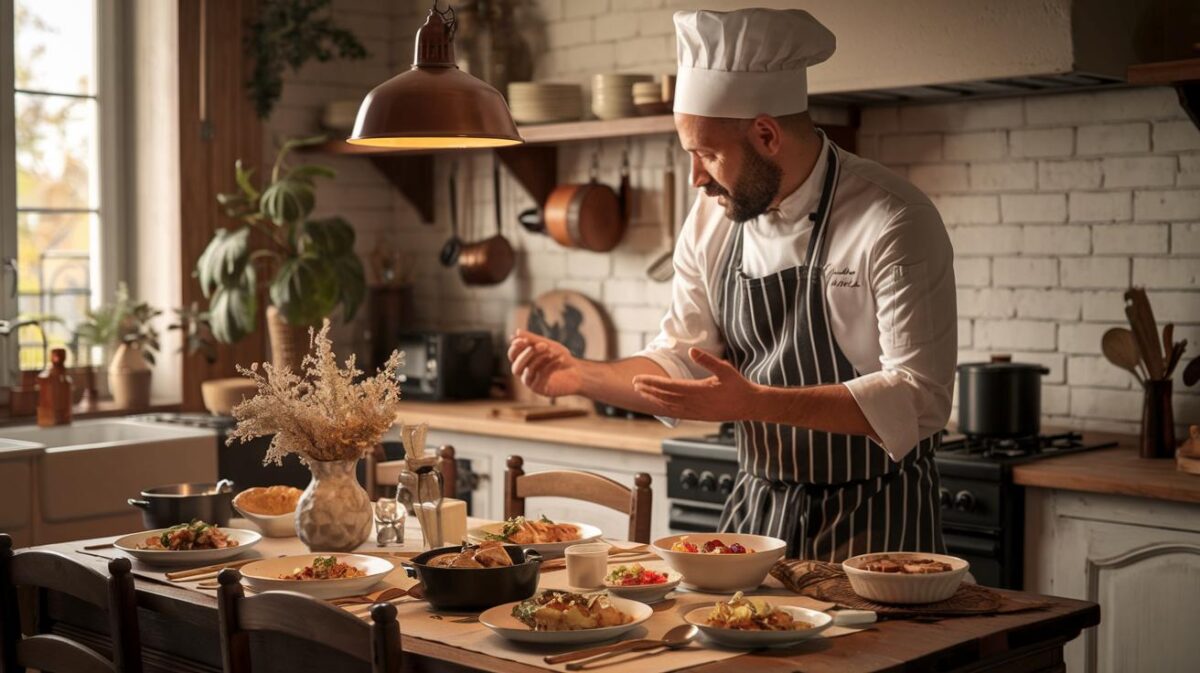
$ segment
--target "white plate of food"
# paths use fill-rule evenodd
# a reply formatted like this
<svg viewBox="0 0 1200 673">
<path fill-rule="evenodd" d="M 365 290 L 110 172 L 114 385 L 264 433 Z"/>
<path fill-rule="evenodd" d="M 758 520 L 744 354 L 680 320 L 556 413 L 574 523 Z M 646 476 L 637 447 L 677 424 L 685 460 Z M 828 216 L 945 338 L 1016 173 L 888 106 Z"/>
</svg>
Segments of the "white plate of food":
<svg viewBox="0 0 1200 673">
<path fill-rule="evenodd" d="M 685 621 L 698 627 L 705 636 L 717 644 L 738 648 L 782 647 L 793 645 L 816 636 L 832 624 L 832 617 L 826 613 L 797 606 L 775 606 L 760 598 L 748 598 L 738 591 L 731 600 L 693 609 L 684 616 Z"/>
<path fill-rule="evenodd" d="M 679 573 L 671 570 L 661 571 L 646 568 L 638 563 L 610 567 L 603 586 L 613 595 L 647 604 L 657 603 L 665 599 L 668 594 L 678 586 L 682 578 Z"/>
<path fill-rule="evenodd" d="M 682 586 L 688 589 L 713 593 L 732 593 L 739 590 L 752 591 L 763 582 L 774 563 L 784 556 L 787 545 L 783 540 L 771 537 L 736 533 L 692 533 L 661 538 L 653 542 L 652 551 L 683 576 Z"/>
<path fill-rule="evenodd" d="M 524 601 L 501 604 L 480 613 L 479 621 L 499 635 L 512 641 L 542 644 L 584 644 L 614 639 L 642 624 L 653 614 L 652 608 L 642 603 L 609 595 L 604 592 L 582 594 L 556 590 L 545 590 Z"/>
<path fill-rule="evenodd" d="M 468 531 L 468 537 L 470 542 L 496 541 L 517 545 L 525 549 L 534 549 L 544 557 L 562 556 L 566 547 L 576 544 L 598 540 L 603 534 L 599 528 L 588 524 L 552 521 L 543 516 L 537 519 L 533 519 L 519 516 L 504 521 L 479 526 Z"/>
<path fill-rule="evenodd" d="M 853 591 L 863 598 L 884 603 L 903 604 L 920 604 L 941 601 L 953 596 L 969 570 L 969 564 L 966 560 L 953 556 L 920 552 L 885 552 L 865 554 L 849 558 L 842 565 Z"/>
<path fill-rule="evenodd" d="M 254 531 L 219 527 L 202 521 L 194 521 L 168 528 L 145 531 L 124 536 L 114 541 L 113 546 L 143 562 L 154 565 L 201 565 L 228 560 L 243 554 L 260 541 L 262 536 Z"/>
<path fill-rule="evenodd" d="M 312 553 L 256 561 L 243 566 L 240 570 L 244 583 L 254 591 L 284 590 L 300 592 L 321 599 L 335 598 L 366 593 L 396 568 L 386 559 L 372 556 L 344 553 Z"/>
<path fill-rule="evenodd" d="M 296 537 L 295 522 L 295 513 L 302 490 L 291 486 L 276 485 L 268 487 L 253 487 L 240 492 L 232 501 L 233 508 L 244 517 L 253 523 L 267 537 Z"/>
</svg>

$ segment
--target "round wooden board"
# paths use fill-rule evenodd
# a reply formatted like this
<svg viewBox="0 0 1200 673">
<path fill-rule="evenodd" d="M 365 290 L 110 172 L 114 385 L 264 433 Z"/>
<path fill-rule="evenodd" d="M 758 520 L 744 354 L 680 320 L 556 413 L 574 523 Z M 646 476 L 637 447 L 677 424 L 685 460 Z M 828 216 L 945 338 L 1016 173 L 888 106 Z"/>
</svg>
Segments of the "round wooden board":
<svg viewBox="0 0 1200 673">
<path fill-rule="evenodd" d="M 574 291 L 556 290 L 539 295 L 531 304 L 518 307 L 513 312 L 510 333 L 519 328 L 544 336 L 565 345 L 575 357 L 604 361 L 612 358 L 612 330 L 606 315 L 601 307 L 583 294 Z M 527 402 L 543 402 L 548 399 L 535 394 L 514 378 L 510 383 L 514 399 Z M 583 398 L 563 399 L 568 405 L 590 408 L 593 403 Z"/>
</svg>

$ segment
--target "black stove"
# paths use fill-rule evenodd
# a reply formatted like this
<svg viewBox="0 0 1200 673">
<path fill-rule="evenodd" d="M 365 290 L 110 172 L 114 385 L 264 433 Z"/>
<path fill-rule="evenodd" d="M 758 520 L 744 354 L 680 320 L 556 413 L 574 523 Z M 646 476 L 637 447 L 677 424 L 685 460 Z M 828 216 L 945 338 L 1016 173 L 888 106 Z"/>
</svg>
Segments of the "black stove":
<svg viewBox="0 0 1200 673">
<path fill-rule="evenodd" d="M 943 534 L 949 553 L 969 560 L 973 574 L 981 584 L 1003 588 L 1022 589 L 1024 526 L 1024 488 L 1012 482 L 1012 468 L 1022 463 L 1111 446 L 1116 443 L 1088 443 L 1080 433 L 1070 432 L 1019 438 L 996 438 L 943 434 L 943 443 L 935 458 L 939 469 Z M 668 456 L 667 471 L 670 507 L 669 524 L 673 533 L 714 531 L 724 502 L 732 488 L 737 469 L 734 424 L 723 424 L 717 432 L 701 437 L 664 440 L 663 451 Z"/>
</svg>

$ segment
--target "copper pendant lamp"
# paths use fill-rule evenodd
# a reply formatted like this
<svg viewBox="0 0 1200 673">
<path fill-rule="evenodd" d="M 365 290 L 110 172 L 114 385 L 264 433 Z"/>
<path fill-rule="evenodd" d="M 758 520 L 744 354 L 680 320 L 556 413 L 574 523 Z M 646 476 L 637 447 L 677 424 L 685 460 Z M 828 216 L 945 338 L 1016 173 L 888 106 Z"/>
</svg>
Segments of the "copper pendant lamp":
<svg viewBox="0 0 1200 673">
<path fill-rule="evenodd" d="M 453 39 L 456 23 L 452 9 L 438 10 L 436 0 L 424 24 L 417 32 L 414 63 L 410 69 L 375 87 L 366 97 L 360 106 L 352 135 L 347 140 L 351 144 L 396 149 L 452 149 L 500 147 L 523 143 L 505 100 L 495 88 L 459 69 L 455 62 Z"/>
</svg>

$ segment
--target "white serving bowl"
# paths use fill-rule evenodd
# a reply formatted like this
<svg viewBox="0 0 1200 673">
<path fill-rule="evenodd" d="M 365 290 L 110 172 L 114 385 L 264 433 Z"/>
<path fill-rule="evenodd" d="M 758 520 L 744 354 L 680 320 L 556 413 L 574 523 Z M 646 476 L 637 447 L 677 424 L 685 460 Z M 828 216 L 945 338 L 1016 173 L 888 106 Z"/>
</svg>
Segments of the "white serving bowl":
<svg viewBox="0 0 1200 673">
<path fill-rule="evenodd" d="M 239 502 L 244 495 L 255 489 L 248 489 L 238 494 L 232 501 L 232 506 L 240 515 L 253 523 L 262 533 L 266 537 L 296 537 L 295 520 L 296 516 L 294 508 L 291 512 L 275 515 L 261 514 L 247 509 Z"/>
<path fill-rule="evenodd" d="M 902 604 L 915 604 L 930 603 L 948 599 L 955 593 L 969 569 L 969 564 L 966 560 L 952 556 L 921 552 L 881 552 L 861 555 L 849 558 L 842 565 L 854 592 L 862 598 L 883 603 Z M 912 558 L 930 559 L 947 563 L 952 570 L 940 573 L 922 574 L 885 573 L 863 570 L 864 565 L 883 556 L 897 560 Z"/>
<path fill-rule="evenodd" d="M 662 584 L 632 585 L 615 585 L 605 581 L 604 587 L 611 595 L 647 604 L 653 604 L 664 600 L 668 594 L 680 584 L 682 577 L 680 573 L 673 571 L 667 571 L 667 581 Z"/>
<path fill-rule="evenodd" d="M 736 648 L 785 647 L 813 638 L 832 624 L 832 617 L 827 613 L 796 606 L 776 606 L 781 610 L 788 612 L 795 619 L 814 625 L 810 628 L 785 631 L 762 631 L 731 629 L 712 626 L 707 623 L 707 616 L 712 609 L 711 605 L 690 610 L 684 617 L 687 623 L 697 626 L 705 637 L 720 645 Z"/>
<path fill-rule="evenodd" d="M 783 540 L 765 536 L 731 533 L 692 534 L 668 536 L 655 541 L 652 545 L 653 552 L 659 556 L 674 570 L 682 574 L 682 586 L 692 590 L 719 593 L 732 593 L 736 591 L 752 591 L 761 584 L 776 561 L 784 556 L 787 546 Z M 697 546 L 716 538 L 727 545 L 739 543 L 755 553 L 735 554 L 709 554 L 671 551 L 671 546 L 686 537 Z"/>
<path fill-rule="evenodd" d="M 396 568 L 390 561 L 378 557 L 344 553 L 311 553 L 307 554 L 259 560 L 243 566 L 240 570 L 244 583 L 254 591 L 284 590 L 300 592 L 316 598 L 327 599 L 366 593 Z M 347 563 L 365 571 L 364 577 L 320 580 L 300 580 L 280 579 L 279 575 L 290 573 L 296 569 L 310 564 L 318 556 L 335 556 L 339 562 Z"/>
</svg>

